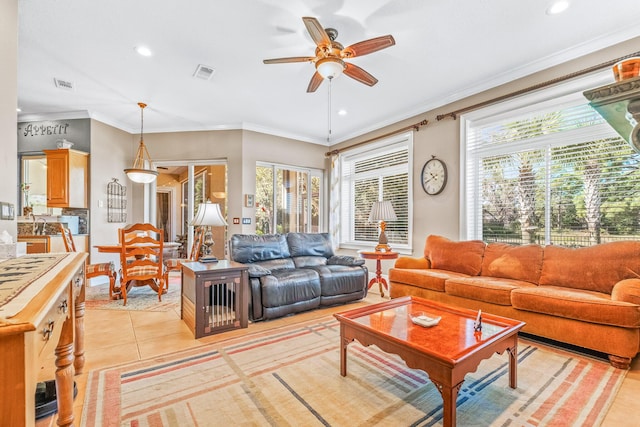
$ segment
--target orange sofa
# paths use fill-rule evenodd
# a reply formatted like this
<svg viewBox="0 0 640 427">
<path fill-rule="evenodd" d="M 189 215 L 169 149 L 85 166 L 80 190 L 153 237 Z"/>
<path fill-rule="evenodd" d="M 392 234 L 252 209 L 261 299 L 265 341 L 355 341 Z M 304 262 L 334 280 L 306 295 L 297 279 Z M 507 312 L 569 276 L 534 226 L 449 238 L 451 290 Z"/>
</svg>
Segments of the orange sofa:
<svg viewBox="0 0 640 427">
<path fill-rule="evenodd" d="M 515 246 L 502 243 L 485 243 L 479 240 L 455 242 L 440 236 L 431 235 L 426 240 L 423 258 L 400 257 L 389 271 L 390 292 L 391 298 L 414 295 L 445 303 L 504 316 L 526 322 L 523 332 L 575 345 L 607 354 L 613 367 L 626 369 L 640 350 L 640 241 L 622 241 L 575 249 L 551 245 L 547 246 L 533 245 Z"/>
</svg>

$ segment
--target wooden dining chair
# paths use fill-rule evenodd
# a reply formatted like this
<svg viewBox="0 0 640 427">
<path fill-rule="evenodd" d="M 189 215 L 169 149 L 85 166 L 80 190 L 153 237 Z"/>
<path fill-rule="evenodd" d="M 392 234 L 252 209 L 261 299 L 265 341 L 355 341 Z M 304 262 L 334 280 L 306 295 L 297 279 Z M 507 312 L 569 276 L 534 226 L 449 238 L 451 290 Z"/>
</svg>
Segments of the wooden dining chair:
<svg viewBox="0 0 640 427">
<path fill-rule="evenodd" d="M 115 266 L 113 262 L 106 262 L 102 263 L 90 264 L 86 263 L 85 270 L 86 279 L 88 280 L 92 278 L 103 276 L 107 276 L 109 280 L 109 299 L 112 299 L 117 278 L 117 274 Z M 76 249 L 71 231 L 60 222 L 60 230 L 63 237 L 63 242 L 67 253 L 68 252 L 76 252 Z"/>
<path fill-rule="evenodd" d="M 183 263 L 185 262 L 198 261 L 200 257 L 200 251 L 202 244 L 204 233 L 204 227 L 197 227 L 194 232 L 193 244 L 191 250 L 190 254 L 188 258 L 169 258 L 164 261 L 165 269 L 165 282 L 168 288 L 168 276 L 170 271 L 180 271 Z"/>
<path fill-rule="evenodd" d="M 145 223 L 138 223 L 119 230 L 121 250 L 120 254 L 121 268 L 120 287 L 125 306 L 127 301 L 127 292 L 133 285 L 138 286 L 148 285 L 157 291 L 159 302 L 164 291 L 165 280 L 163 258 L 163 243 L 164 237 L 163 230 L 155 227 L 151 224 Z"/>
</svg>

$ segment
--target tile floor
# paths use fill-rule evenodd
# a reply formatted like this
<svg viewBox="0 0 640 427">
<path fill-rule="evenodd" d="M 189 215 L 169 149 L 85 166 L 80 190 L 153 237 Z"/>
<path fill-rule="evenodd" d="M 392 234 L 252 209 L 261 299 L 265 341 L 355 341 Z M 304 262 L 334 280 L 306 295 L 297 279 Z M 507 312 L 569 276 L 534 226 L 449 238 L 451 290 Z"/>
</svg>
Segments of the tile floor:
<svg viewBox="0 0 640 427">
<path fill-rule="evenodd" d="M 84 373 L 76 377 L 78 392 L 74 407 L 76 426 L 80 425 L 81 414 L 88 371 L 128 362 L 144 359 L 201 345 L 238 335 L 315 318 L 356 306 L 357 304 L 342 306 L 308 312 L 270 321 L 250 324 L 248 329 L 236 330 L 196 340 L 191 332 L 180 318 L 180 309 L 163 312 L 147 312 L 104 310 L 87 310 L 85 314 L 85 349 L 86 361 Z M 638 400 L 640 393 L 640 356 L 635 359 L 618 395 L 602 426 L 611 427 L 637 426 L 640 418 L 640 404 Z M 378 302 L 383 299 L 375 287 L 370 290 L 367 302 Z M 35 427 L 47 427 L 55 425 L 55 416 L 38 421 Z M 49 379 L 53 377 L 54 367 L 50 371 L 42 370 L 41 379 Z"/>
</svg>

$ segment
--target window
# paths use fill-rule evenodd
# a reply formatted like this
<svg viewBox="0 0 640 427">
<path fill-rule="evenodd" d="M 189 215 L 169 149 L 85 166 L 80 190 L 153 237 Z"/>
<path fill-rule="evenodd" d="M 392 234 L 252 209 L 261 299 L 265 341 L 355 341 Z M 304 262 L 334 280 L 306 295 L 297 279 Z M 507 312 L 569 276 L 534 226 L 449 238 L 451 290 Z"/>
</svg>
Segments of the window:
<svg viewBox="0 0 640 427">
<path fill-rule="evenodd" d="M 256 234 L 263 234 L 298 232 L 321 232 L 321 193 L 322 171 L 313 169 L 304 169 L 287 166 L 268 164 L 258 164 L 256 168 Z"/>
<path fill-rule="evenodd" d="M 378 240 L 378 229 L 376 224 L 369 223 L 368 219 L 373 202 L 382 200 L 391 201 L 398 221 L 388 221 L 385 232 L 391 246 L 395 249 L 410 249 L 411 241 L 411 226 L 410 209 L 412 150 L 413 133 L 406 133 L 363 147 L 347 151 L 340 155 L 339 169 L 340 183 L 340 204 L 339 209 L 340 215 L 339 240 L 342 247 L 371 248 Z"/>
<path fill-rule="evenodd" d="M 581 91 L 598 85 L 591 83 L 581 88 L 572 85 L 567 88 L 551 88 L 545 91 L 546 101 L 532 102 L 519 108 L 507 105 L 478 112 L 463 118 L 464 128 L 465 177 L 463 234 L 466 238 L 522 244 L 532 243 L 571 246 L 586 246 L 614 240 L 637 239 L 640 235 L 640 203 L 638 196 L 640 189 L 640 156 L 589 106 Z"/>
<path fill-rule="evenodd" d="M 22 173 L 21 188 L 22 192 L 21 207 L 31 208 L 34 215 L 45 215 L 49 213 L 47 206 L 47 160 L 45 155 L 22 155 Z"/>
</svg>

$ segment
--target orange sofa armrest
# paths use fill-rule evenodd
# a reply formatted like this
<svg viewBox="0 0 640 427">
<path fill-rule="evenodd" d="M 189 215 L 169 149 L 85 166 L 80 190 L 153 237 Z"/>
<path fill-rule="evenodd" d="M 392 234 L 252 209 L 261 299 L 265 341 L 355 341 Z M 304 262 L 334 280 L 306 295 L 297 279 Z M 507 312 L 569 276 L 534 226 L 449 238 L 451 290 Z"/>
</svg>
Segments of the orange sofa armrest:
<svg viewBox="0 0 640 427">
<path fill-rule="evenodd" d="M 424 257 L 399 257 L 394 264 L 394 268 L 409 269 L 427 269 L 431 268 L 430 263 L 428 259 Z"/>
<path fill-rule="evenodd" d="M 620 301 L 627 302 L 635 304 L 640 305 L 640 279 L 625 279 L 615 284 L 612 291 L 612 300 L 616 301 Z"/>
</svg>

